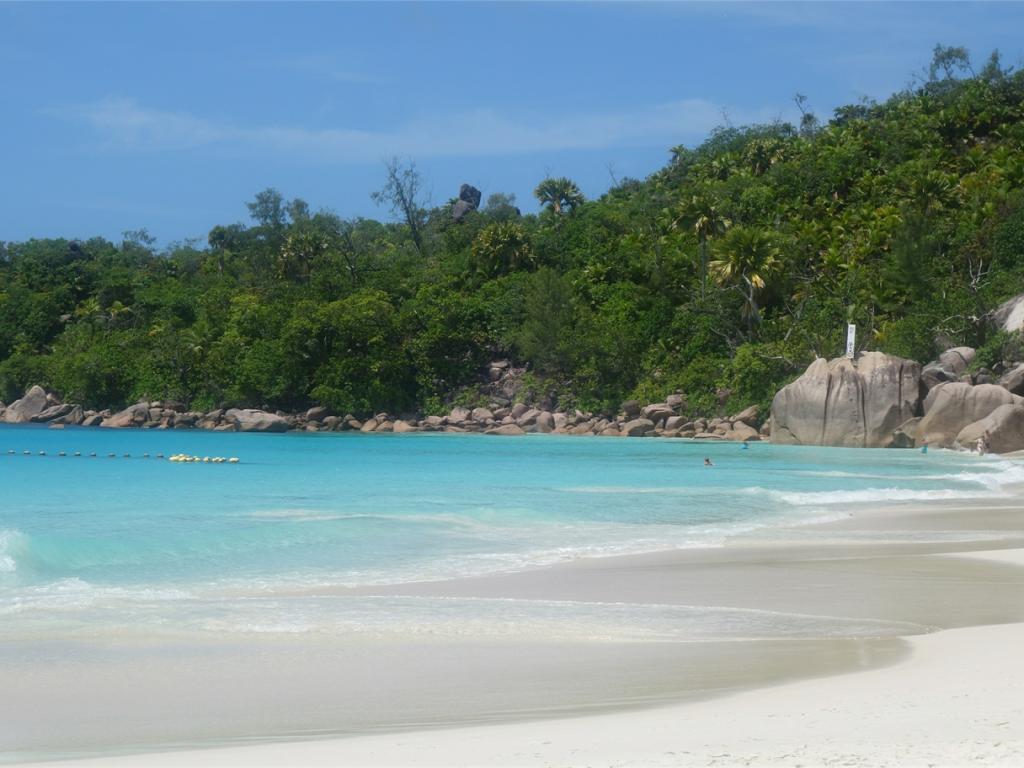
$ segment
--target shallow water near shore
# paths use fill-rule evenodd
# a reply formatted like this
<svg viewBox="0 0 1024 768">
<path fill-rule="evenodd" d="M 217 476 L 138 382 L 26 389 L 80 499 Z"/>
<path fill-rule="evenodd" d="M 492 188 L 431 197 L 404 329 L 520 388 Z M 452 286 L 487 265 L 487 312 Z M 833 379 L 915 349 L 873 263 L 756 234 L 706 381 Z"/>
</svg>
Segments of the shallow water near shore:
<svg viewBox="0 0 1024 768">
<path fill-rule="evenodd" d="M 958 624 L 929 602 L 936 585 L 976 611 L 959 622 L 1007 620 L 1002 598 L 1022 585 L 1004 566 L 961 566 L 844 554 L 836 561 L 816 549 L 714 558 L 715 549 L 736 535 L 768 542 L 807 522 L 846 521 L 850 508 L 898 504 L 1009 505 L 1024 473 L 1017 462 L 950 452 L 878 451 L 545 436 L 503 438 L 468 435 L 262 435 L 0 427 L 0 688 L 0 761 L 416 727 L 570 714 L 650 704 L 891 662 L 904 652 L 900 637 Z M 973 528 L 907 526 L 880 533 L 901 547 L 1003 537 L 990 512 Z M 669 566 L 653 557 L 616 563 L 582 558 L 664 551 L 693 552 L 696 561 Z M 155 458 L 180 452 L 203 456 L 238 456 L 239 464 L 178 464 Z M 887 577 L 897 579 L 900 596 L 882 600 Z M 515 574 L 557 563 L 556 570 Z"/>
<path fill-rule="evenodd" d="M 675 440 L 616 440 L 545 436 L 515 438 L 451 435 L 258 435 L 9 427 L 0 429 L 0 469 L 5 493 L 0 513 L 0 615 L 5 636 L 59 630 L 90 635 L 170 626 L 197 631 L 282 632 L 464 632 L 463 619 L 479 629 L 478 615 L 512 610 L 481 605 L 374 605 L 353 600 L 308 606 L 309 598 L 328 588 L 422 581 L 524 569 L 584 557 L 719 545 L 730 535 L 843 516 L 845 505 L 938 499 L 996 498 L 1024 477 L 1024 467 L 1005 461 L 943 451 L 875 451 L 703 443 Z M 625 637 L 706 636 L 715 617 L 696 622 L 654 611 L 598 621 L 581 610 L 577 629 L 585 636 Z M 566 633 L 565 605 L 552 612 L 532 605 L 515 611 L 521 631 Z M 153 457 L 180 452 L 203 456 L 238 456 L 240 464 L 177 464 Z"/>
</svg>

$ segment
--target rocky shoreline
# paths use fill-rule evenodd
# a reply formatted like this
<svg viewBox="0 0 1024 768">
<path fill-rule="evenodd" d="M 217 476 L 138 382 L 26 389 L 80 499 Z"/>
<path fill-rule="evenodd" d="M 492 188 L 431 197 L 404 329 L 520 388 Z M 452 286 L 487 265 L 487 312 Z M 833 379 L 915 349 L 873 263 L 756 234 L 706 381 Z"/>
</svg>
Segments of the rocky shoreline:
<svg viewBox="0 0 1024 768">
<path fill-rule="evenodd" d="M 925 446 L 974 449 L 979 443 L 996 454 L 1024 450 L 1024 363 L 1005 361 L 998 372 L 970 369 L 977 353 L 970 347 L 951 348 L 927 365 L 879 352 L 865 352 L 854 358 L 816 359 L 799 378 L 776 393 L 767 419 L 755 405 L 731 416 L 695 417 L 689 410 L 684 393 L 675 393 L 656 403 L 624 402 L 616 415 L 550 410 L 515 401 L 496 389 L 488 407 L 455 407 L 446 415 L 413 416 L 382 413 L 360 418 L 350 414 L 339 415 L 320 405 L 296 414 L 238 407 L 194 412 L 181 403 L 166 401 L 140 402 L 116 412 L 87 410 L 33 385 L 23 397 L 6 407 L 0 402 L 0 421 L 10 424 L 37 423 L 56 428 L 68 426 L 157 429 L 195 429 L 242 432 L 336 432 L 391 433 L 440 432 L 515 436 L 529 433 L 623 437 L 656 437 L 735 441 L 770 440 L 778 444 L 879 448 L 911 448 Z M 489 377 L 498 388 L 511 380 L 506 361 L 492 364 Z"/>
<path fill-rule="evenodd" d="M 967 346 L 949 349 L 927 365 L 878 352 L 865 352 L 855 359 L 815 360 L 802 376 L 776 393 L 771 410 L 771 434 L 774 443 L 877 448 L 910 448 L 928 446 L 975 450 L 981 441 L 984 450 L 1002 454 L 1024 449 L 1024 363 L 1004 361 L 999 373 L 983 369 L 970 372 L 977 351 Z"/>
<path fill-rule="evenodd" d="M 571 413 L 545 410 L 520 403 L 473 408 L 454 407 L 447 416 L 400 417 L 383 412 L 361 419 L 350 414 L 338 415 L 321 406 L 293 414 L 252 409 L 217 409 L 208 412 L 188 411 L 183 404 L 163 401 L 141 402 L 117 412 L 84 410 L 80 405 L 61 402 L 58 397 L 37 385 L 30 388 L 24 397 L 6 407 L 0 402 L 0 421 L 10 424 L 37 423 L 57 428 L 68 426 L 158 429 L 196 429 L 244 432 L 283 432 L 296 430 L 310 432 L 403 433 L 423 432 L 478 433 L 509 436 L 540 433 L 626 437 L 680 437 L 700 439 L 750 441 L 768 437 L 768 426 L 759 419 L 759 409 L 752 407 L 730 417 L 688 419 L 684 414 L 685 400 L 681 394 L 669 395 L 664 402 L 642 406 L 638 401 L 626 401 L 616 416 L 602 416 L 576 410 Z"/>
</svg>

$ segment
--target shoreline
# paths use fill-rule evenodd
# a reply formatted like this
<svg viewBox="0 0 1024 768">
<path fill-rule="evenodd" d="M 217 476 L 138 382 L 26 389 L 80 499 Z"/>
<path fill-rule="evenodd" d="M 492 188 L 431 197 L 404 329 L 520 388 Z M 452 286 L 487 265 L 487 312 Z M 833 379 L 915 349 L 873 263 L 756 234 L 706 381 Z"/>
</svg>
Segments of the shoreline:
<svg viewBox="0 0 1024 768">
<path fill-rule="evenodd" d="M 243 407 L 223 407 L 208 411 L 190 410 L 184 403 L 169 401 L 140 401 L 121 410 L 86 410 L 80 404 L 62 403 L 60 398 L 35 384 L 21 398 L 7 406 L 0 402 L 0 424 L 37 424 L 59 429 L 78 426 L 117 429 L 196 429 L 206 431 L 273 433 L 293 432 L 418 433 L 422 432 L 477 433 L 502 436 L 521 436 L 529 433 L 627 437 L 675 437 L 748 442 L 768 437 L 769 421 L 761 416 L 759 406 L 751 406 L 732 416 L 691 416 L 681 394 L 668 395 L 664 401 L 643 406 L 637 401 L 625 401 L 619 414 L 552 410 L 503 398 L 483 397 L 489 406 L 471 408 L 454 406 L 447 415 L 373 413 L 357 417 L 350 413 L 341 415 L 321 405 L 297 412 L 274 411 Z"/>
<path fill-rule="evenodd" d="M 321 765 L 347 763 L 363 765 L 712 764 L 788 765 L 797 760 L 814 765 L 855 757 L 870 765 L 901 764 L 967 762 L 978 748 L 974 722 L 956 702 L 976 700 L 971 688 L 932 711 L 927 708 L 955 678 L 952 658 L 979 651 L 977 691 L 998 690 L 1006 722 L 1023 730 L 1004 734 L 997 747 L 983 741 L 987 764 L 1015 764 L 1024 759 L 1024 721 L 1012 719 L 1011 683 L 1024 685 L 1024 665 L 999 662 L 994 648 L 1024 640 L 1023 608 L 1017 598 L 1024 587 L 1024 534 L 1020 497 L 874 508 L 848 518 L 786 529 L 772 542 L 741 535 L 723 547 L 585 559 L 529 571 L 444 581 L 337 590 L 338 594 L 454 598 L 546 599 L 672 605 L 728 605 L 760 611 L 798 612 L 912 623 L 919 629 L 899 635 L 887 651 L 868 659 L 869 645 L 856 650 L 862 661 L 851 666 L 850 660 L 815 670 L 806 659 L 782 663 L 780 678 L 747 668 L 753 677 L 709 697 L 668 694 L 664 700 L 610 702 L 612 713 L 536 711 L 523 721 L 435 724 L 427 730 L 405 729 L 312 740 L 271 739 L 257 744 L 179 750 L 68 761 L 66 765 Z M 905 741 L 906 723 L 889 733 L 906 709 L 921 715 L 911 725 L 924 734 L 935 715 L 951 722 L 918 743 Z M 892 533 L 960 532 L 960 540 L 894 541 Z M 652 672 L 669 672 L 681 659 L 659 655 Z M 636 656 L 628 654 L 618 662 L 593 658 L 605 674 L 615 663 L 636 664 Z M 811 724 L 832 729 L 827 737 L 798 737 Z M 556 681 L 571 657 L 557 657 L 548 669 Z M 1002 541 L 971 538 L 981 522 Z M 871 739 L 882 739 L 875 726 L 888 734 L 882 747 L 870 747 Z M 881 540 L 857 540 L 865 531 L 882 534 Z M 860 740 L 845 744 L 840 737 L 852 729 Z M 892 696 L 891 691 L 914 692 L 913 700 Z M 938 749 L 938 736 L 960 739 Z M 781 717 L 792 729 L 773 734 Z M 819 704 L 832 696 L 836 707 Z M 693 727 L 680 733 L 680 721 Z"/>
<path fill-rule="evenodd" d="M 55 766 L 150 766 L 158 768 L 173 766 L 523 766 L 546 765 L 597 766 L 831 766 L 835 765 L 898 766 L 1019 766 L 1024 759 L 1024 706 L 1018 692 L 1024 680 L 1024 663 L 1019 655 L 1003 652 L 1024 642 L 1024 623 L 952 629 L 911 638 L 909 658 L 891 666 L 755 689 L 701 702 L 570 718 L 360 736 L 313 741 L 296 741 L 51 763 Z M 1016 560 L 1024 565 L 1024 552 Z"/>
</svg>

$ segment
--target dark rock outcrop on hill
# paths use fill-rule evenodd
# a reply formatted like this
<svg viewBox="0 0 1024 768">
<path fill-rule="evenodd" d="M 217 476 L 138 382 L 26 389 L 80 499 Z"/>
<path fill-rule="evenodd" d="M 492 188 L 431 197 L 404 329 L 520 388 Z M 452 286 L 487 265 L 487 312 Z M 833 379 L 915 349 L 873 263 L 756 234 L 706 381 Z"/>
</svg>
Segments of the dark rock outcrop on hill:
<svg viewBox="0 0 1024 768">
<path fill-rule="evenodd" d="M 460 188 L 458 199 L 452 207 L 452 218 L 455 222 L 459 222 L 463 218 L 469 213 L 478 209 L 482 196 L 481 191 L 469 184 L 462 184 Z"/>
<path fill-rule="evenodd" d="M 801 377 L 778 392 L 771 406 L 771 437 L 773 442 L 784 444 L 821 445 L 852 447 L 890 447 L 894 441 L 894 430 L 917 414 L 920 401 L 921 366 L 916 362 L 878 352 L 866 352 L 857 361 L 839 357 L 829 362 L 820 357 L 812 363 Z"/>
</svg>

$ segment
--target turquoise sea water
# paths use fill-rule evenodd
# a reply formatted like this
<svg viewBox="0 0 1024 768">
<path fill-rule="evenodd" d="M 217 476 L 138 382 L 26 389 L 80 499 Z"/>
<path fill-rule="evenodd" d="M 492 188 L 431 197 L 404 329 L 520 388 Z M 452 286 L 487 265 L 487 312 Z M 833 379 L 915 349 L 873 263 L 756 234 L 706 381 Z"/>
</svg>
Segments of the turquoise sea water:
<svg viewBox="0 0 1024 768">
<path fill-rule="evenodd" d="M 580 557 L 717 545 L 733 534 L 837 516 L 846 504 L 999 496 L 1024 476 L 1019 464 L 944 451 L 876 451 L 705 443 L 671 440 L 556 437 L 497 438 L 474 435 L 252 435 L 179 431 L 52 430 L 34 427 L 0 427 L 0 637 L 142 631 L 325 632 L 388 632 L 396 625 L 442 632 L 465 607 L 456 602 L 351 598 L 325 606 L 322 596 L 339 587 L 426 580 L 521 569 Z M 508 605 L 475 602 L 474 629 L 515 619 Z M 180 452 L 203 456 L 238 456 L 239 464 L 180 464 L 142 456 Z M 550 632 L 564 607 L 533 604 L 521 622 Z M 661 632 L 666 618 L 696 633 L 699 622 L 680 609 L 647 630 Z M 580 622 L 613 622 L 615 610 L 604 609 L 589 619 L 581 608 Z M 633 614 L 619 623 L 641 633 L 645 625 Z"/>
</svg>

